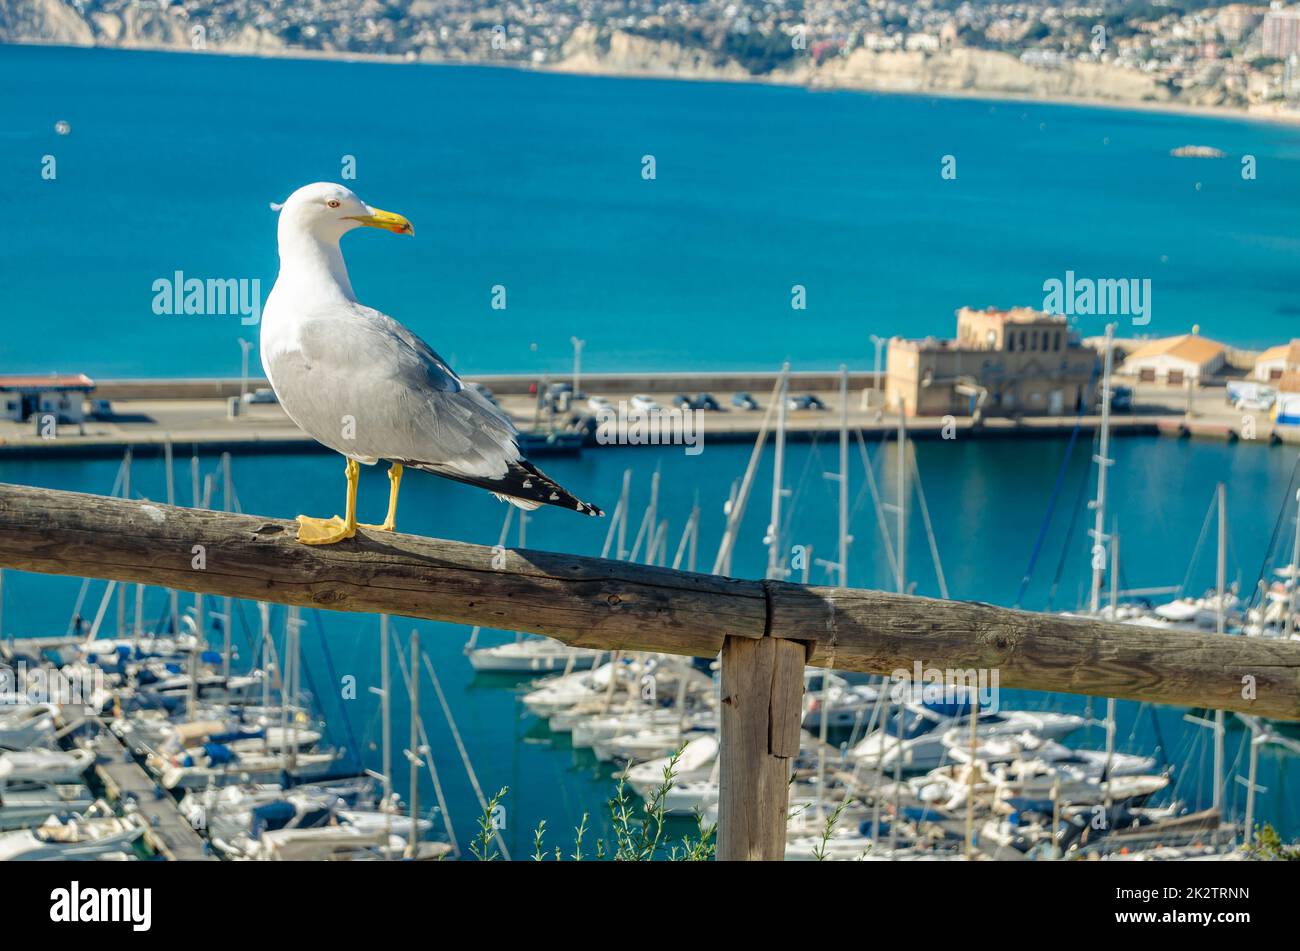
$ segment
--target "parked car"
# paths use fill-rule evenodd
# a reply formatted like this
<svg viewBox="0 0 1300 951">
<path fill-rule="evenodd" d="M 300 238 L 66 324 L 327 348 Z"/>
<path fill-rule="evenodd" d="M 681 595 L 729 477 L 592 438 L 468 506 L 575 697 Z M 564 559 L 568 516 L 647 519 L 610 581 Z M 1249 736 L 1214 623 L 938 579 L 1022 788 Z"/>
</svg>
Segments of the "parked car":
<svg viewBox="0 0 1300 951">
<path fill-rule="evenodd" d="M 1112 412 L 1127 412 L 1132 410 L 1133 404 L 1133 392 L 1130 387 L 1118 385 L 1111 385 L 1111 402 L 1110 407 Z M 1099 388 L 1097 396 L 1096 409 L 1099 413 L 1102 405 L 1102 395 Z"/>
<path fill-rule="evenodd" d="M 1253 412 L 1263 412 L 1271 410 L 1276 400 L 1273 395 L 1262 395 L 1254 397 L 1241 397 L 1235 402 L 1234 406 L 1238 411 Z"/>
<path fill-rule="evenodd" d="M 731 401 L 732 405 L 738 408 L 751 411 L 761 409 L 758 403 L 748 392 L 738 392 L 733 395 Z"/>
<path fill-rule="evenodd" d="M 713 396 L 707 393 L 702 393 L 694 397 L 683 394 L 679 394 L 673 398 L 673 406 L 683 409 L 714 411 L 719 411 L 721 407 Z"/>
<path fill-rule="evenodd" d="M 87 415 L 92 418 L 102 420 L 111 418 L 115 415 L 109 399 L 91 399 L 88 403 Z"/>
<path fill-rule="evenodd" d="M 633 409 L 644 411 L 652 411 L 660 409 L 659 405 L 655 401 L 652 397 L 644 394 L 636 394 L 631 399 L 630 404 Z"/>
<path fill-rule="evenodd" d="M 270 388 L 263 387 L 244 394 L 243 399 L 246 404 L 272 404 L 279 403 L 274 391 Z"/>
<path fill-rule="evenodd" d="M 587 401 L 587 406 L 591 413 L 598 415 L 602 413 L 612 410 L 611 404 L 608 398 L 601 396 L 591 396 Z"/>
<path fill-rule="evenodd" d="M 787 404 L 787 408 L 791 410 L 825 410 L 825 405 L 819 398 L 812 394 L 804 394 L 802 395 L 788 397 Z"/>
</svg>

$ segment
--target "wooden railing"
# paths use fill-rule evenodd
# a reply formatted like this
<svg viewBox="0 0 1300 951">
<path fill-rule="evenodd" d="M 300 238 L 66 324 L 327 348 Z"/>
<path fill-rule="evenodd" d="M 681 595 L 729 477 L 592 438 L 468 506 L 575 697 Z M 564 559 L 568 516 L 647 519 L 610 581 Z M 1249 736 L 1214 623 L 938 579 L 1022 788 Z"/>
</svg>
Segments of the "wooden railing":
<svg viewBox="0 0 1300 951">
<path fill-rule="evenodd" d="M 300 545 L 293 522 L 0 484 L 0 567 L 142 583 L 210 594 L 346 611 L 374 612 L 540 633 L 577 646 L 722 658 L 719 858 L 779 858 L 783 852 L 789 761 L 798 752 L 803 665 L 887 675 L 920 664 L 928 669 L 997 671 L 999 687 L 1068 692 L 1237 711 L 1278 719 L 1300 719 L 1300 642 L 1204 634 L 1018 611 L 985 604 L 938 600 L 870 591 L 731 579 L 593 558 L 528 550 L 506 550 L 443 540 L 362 530 L 353 540 L 326 548 Z"/>
</svg>

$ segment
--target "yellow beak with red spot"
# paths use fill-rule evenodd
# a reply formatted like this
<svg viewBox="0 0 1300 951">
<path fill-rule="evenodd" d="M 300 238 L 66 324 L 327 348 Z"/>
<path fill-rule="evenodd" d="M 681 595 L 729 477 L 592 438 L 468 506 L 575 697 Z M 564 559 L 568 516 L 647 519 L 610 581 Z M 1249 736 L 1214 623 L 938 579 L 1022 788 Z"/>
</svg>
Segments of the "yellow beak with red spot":
<svg viewBox="0 0 1300 951">
<path fill-rule="evenodd" d="M 414 228 L 410 221 L 402 215 L 367 206 L 368 215 L 347 216 L 365 226 L 386 230 L 398 234 L 414 235 Z"/>
</svg>

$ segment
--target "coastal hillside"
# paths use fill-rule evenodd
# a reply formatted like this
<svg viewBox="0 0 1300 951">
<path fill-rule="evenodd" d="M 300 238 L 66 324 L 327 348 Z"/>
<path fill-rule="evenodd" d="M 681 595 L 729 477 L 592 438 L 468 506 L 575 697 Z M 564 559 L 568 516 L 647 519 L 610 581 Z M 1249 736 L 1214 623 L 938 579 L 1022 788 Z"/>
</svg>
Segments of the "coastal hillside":
<svg viewBox="0 0 1300 951">
<path fill-rule="evenodd" d="M 884 18 L 873 6 L 859 21 L 804 24 L 790 12 L 704 2 L 689 22 L 669 24 L 649 6 L 638 16 L 618 15 L 618 7 L 597 3 L 580 15 L 564 5 L 540 4 L 526 12 L 464 1 L 404 0 L 367 4 L 354 16 L 314 3 L 286 7 L 266 3 L 132 2 L 107 0 L 0 0 L 0 42 L 316 56 L 359 56 L 406 61 L 499 64 L 576 73 L 769 82 L 813 87 L 944 94 L 974 94 L 1142 105 L 1152 104 L 1278 111 L 1286 102 L 1286 74 L 1278 58 L 1261 57 L 1257 34 L 1223 25 L 1202 28 L 1219 41 L 1184 47 L 1166 67 L 1160 57 L 1173 48 L 1163 32 L 1187 32 L 1172 13 L 1157 21 L 1107 19 L 1103 23 L 1030 4 L 1008 19 L 998 19 L 974 6 L 956 20 Z M 1220 39 L 1227 33 L 1235 37 L 1236 46 Z"/>
<path fill-rule="evenodd" d="M 0 0 L 0 42 L 155 49 L 198 50 L 207 49 L 233 53 L 274 52 L 285 48 L 285 41 L 275 33 L 248 23 L 211 23 L 189 16 L 184 7 L 168 7 L 162 3 L 151 6 L 119 4 L 110 9 L 86 5 L 84 14 L 64 0 Z"/>
<path fill-rule="evenodd" d="M 1073 61 L 1052 67 L 1030 66 L 1008 53 L 965 48 L 932 51 L 875 51 L 859 49 L 844 57 L 835 57 L 819 67 L 808 67 L 794 72 L 795 77 L 810 85 L 877 90 L 891 92 L 982 93 L 1040 98 L 1073 98 L 1121 102 L 1168 102 L 1173 96 L 1151 75 L 1106 64 Z"/>
<path fill-rule="evenodd" d="M 1171 101 L 1171 92 L 1151 75 L 1102 63 L 1068 62 L 1051 66 L 1032 66 L 1007 53 L 961 47 L 931 51 L 857 49 L 844 56 L 790 59 L 787 64 L 763 73 L 754 73 L 737 59 L 717 51 L 687 48 L 679 43 L 631 34 L 621 30 L 601 31 L 589 26 L 577 30 L 564 48 L 561 70 L 624 75 L 740 79 L 755 79 L 799 85 L 895 92 L 974 93 L 1050 98 L 1073 98 L 1135 103 Z"/>
</svg>

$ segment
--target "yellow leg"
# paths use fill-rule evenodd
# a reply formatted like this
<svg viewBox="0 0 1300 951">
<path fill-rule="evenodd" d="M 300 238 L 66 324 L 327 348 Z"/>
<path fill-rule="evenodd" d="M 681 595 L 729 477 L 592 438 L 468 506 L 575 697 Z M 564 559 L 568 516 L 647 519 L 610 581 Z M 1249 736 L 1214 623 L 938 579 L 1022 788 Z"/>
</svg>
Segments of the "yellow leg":
<svg viewBox="0 0 1300 951">
<path fill-rule="evenodd" d="M 388 472 L 390 484 L 390 493 L 387 514 L 383 523 L 379 525 L 361 525 L 365 528 L 391 532 L 395 531 L 395 521 L 400 484 L 403 472 L 403 466 L 397 463 L 392 463 Z"/>
<path fill-rule="evenodd" d="M 356 516 L 356 500 L 359 477 L 359 463 L 348 458 L 345 468 L 347 487 L 345 518 L 334 517 L 327 519 L 321 519 L 300 515 L 297 519 L 299 527 L 298 539 L 301 543 L 316 545 L 333 544 L 354 536 L 357 527 Z"/>
</svg>

